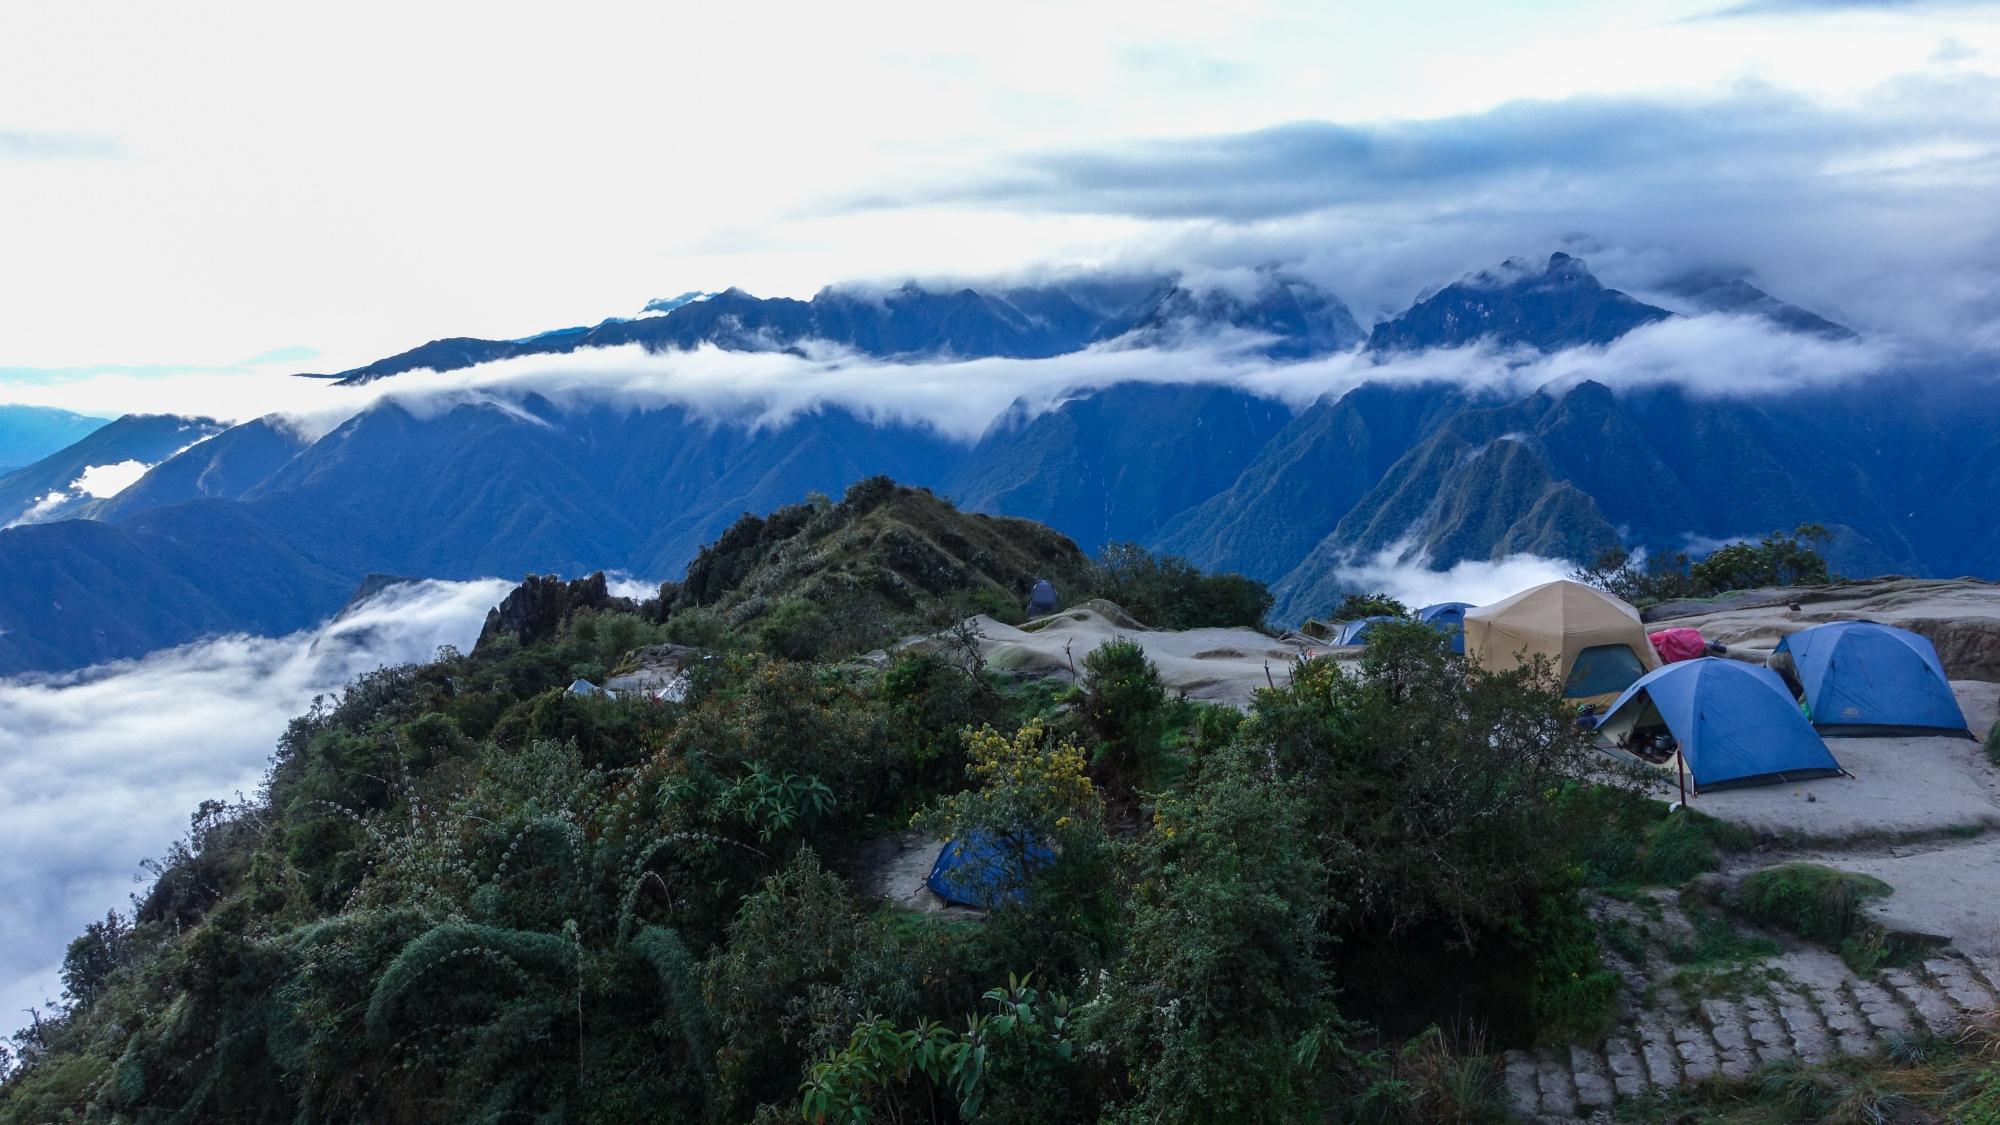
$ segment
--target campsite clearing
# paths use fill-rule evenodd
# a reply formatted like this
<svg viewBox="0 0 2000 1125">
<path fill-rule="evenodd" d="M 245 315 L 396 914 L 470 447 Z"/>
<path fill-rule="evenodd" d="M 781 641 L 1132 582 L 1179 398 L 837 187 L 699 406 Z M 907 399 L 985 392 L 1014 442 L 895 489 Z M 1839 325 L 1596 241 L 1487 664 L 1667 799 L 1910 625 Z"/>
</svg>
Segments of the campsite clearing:
<svg viewBox="0 0 2000 1125">
<path fill-rule="evenodd" d="M 1205 628 L 1177 631 L 1154 630 L 1135 622 L 1112 603 L 1095 600 L 1015 627 L 980 614 L 969 620 L 978 630 L 980 654 L 991 668 L 1020 676 L 1072 679 L 1088 653 L 1112 640 L 1129 640 L 1142 648 L 1168 690 L 1196 700 L 1247 708 L 1256 690 L 1287 682 L 1293 662 L 1306 655 L 1358 658 L 1359 649 L 1335 650 L 1322 643 L 1275 638 L 1250 628 Z"/>
</svg>

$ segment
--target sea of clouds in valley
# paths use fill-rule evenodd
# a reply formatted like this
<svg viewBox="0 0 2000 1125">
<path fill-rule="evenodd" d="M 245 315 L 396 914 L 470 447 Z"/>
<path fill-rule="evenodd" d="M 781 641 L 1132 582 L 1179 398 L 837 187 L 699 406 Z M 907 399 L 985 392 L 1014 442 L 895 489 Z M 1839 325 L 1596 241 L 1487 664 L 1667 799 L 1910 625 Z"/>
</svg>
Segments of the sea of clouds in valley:
<svg viewBox="0 0 2000 1125">
<path fill-rule="evenodd" d="M 511 586 L 503 581 L 426 581 L 389 588 L 320 629 L 272 639 L 230 635 L 67 676 L 0 679 L 0 879 L 0 1030 L 26 1024 L 28 1010 L 58 996 L 60 964 L 67 943 L 107 910 L 127 908 L 139 885 L 142 859 L 160 854 L 187 829 L 189 816 L 202 801 L 255 794 L 279 734 L 320 695 L 337 693 L 353 676 L 380 666 L 428 659 L 440 645 L 470 647 L 488 610 Z"/>
</svg>

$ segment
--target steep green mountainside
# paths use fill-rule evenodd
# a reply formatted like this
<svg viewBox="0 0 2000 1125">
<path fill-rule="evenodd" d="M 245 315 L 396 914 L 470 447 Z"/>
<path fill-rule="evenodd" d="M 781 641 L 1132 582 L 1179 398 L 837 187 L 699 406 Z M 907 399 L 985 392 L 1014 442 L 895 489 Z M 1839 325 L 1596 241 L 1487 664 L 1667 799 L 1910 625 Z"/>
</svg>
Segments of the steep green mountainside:
<svg viewBox="0 0 2000 1125">
<path fill-rule="evenodd" d="M 1659 807 L 1585 781 L 1593 760 L 1546 676 L 1467 670 L 1439 632 L 1384 625 L 1359 677 L 1326 660 L 1298 665 L 1245 714 L 1169 697 L 1139 647 L 1115 642 L 1078 655 L 1079 685 L 1001 678 L 949 641 L 856 661 L 911 629 L 984 606 L 1018 619 L 1023 583 L 1044 575 L 1084 596 L 1103 571 L 1157 585 L 1223 582 L 1131 551 L 1088 569 L 1071 541 L 1045 527 L 958 512 L 937 496 L 871 479 L 845 495 L 739 521 L 654 599 L 615 598 L 602 579 L 531 578 L 496 607 L 476 650 L 367 674 L 291 723 L 255 800 L 203 803 L 131 909 L 88 927 L 63 959 L 64 997 L 0 1056 L 0 1123 L 111 1122 L 1034 1122 L 1503 1118 L 1506 1103 L 1494 1048 L 1592 1034 L 1608 1019 L 1617 979 L 1598 959 L 1577 881 L 1629 878 Z M 912 887 L 880 891 L 884 849 L 927 868 L 941 837 L 987 842 L 982 913 L 916 910 Z M 666 641 L 693 647 L 685 693 L 672 700 L 565 690 Z M 1240 598 L 1219 614 L 1183 624 L 1242 624 Z"/>
<path fill-rule="evenodd" d="M 663 613 L 704 612 L 732 631 L 770 625 L 775 618 L 854 639 L 855 644 L 915 623 L 937 628 L 974 609 L 1010 620 L 1021 613 L 1027 594 L 1038 580 L 1048 579 L 1061 591 L 1081 592 L 1087 582 L 1088 562 L 1072 540 L 1031 521 L 963 512 L 927 490 L 904 488 L 878 476 L 854 485 L 837 504 L 823 499 L 781 508 L 765 517 L 746 514 L 695 557 L 683 581 L 662 587 Z M 913 616 L 928 608 L 934 611 L 921 623 Z"/>
</svg>

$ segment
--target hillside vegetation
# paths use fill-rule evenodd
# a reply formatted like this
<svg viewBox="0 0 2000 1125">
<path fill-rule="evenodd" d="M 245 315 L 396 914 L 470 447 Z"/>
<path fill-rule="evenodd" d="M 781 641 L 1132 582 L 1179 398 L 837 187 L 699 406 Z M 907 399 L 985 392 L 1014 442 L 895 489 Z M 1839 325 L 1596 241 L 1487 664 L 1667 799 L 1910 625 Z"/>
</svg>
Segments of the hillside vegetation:
<svg viewBox="0 0 2000 1125">
<path fill-rule="evenodd" d="M 988 673 L 967 646 L 924 646 L 871 662 L 845 659 L 978 605 L 1011 614 L 1037 574 L 1087 592 L 1110 573 L 1197 623 L 1237 623 L 1262 588 L 1128 555 L 1090 564 L 1063 538 L 1027 524 L 962 514 L 934 497 L 876 480 L 846 496 L 739 522 L 655 600 L 619 601 L 598 581 L 527 583 L 496 611 L 477 650 L 368 674 L 292 722 L 254 801 L 203 805 L 131 910 L 94 925 L 68 949 L 64 1005 L 17 1039 L 0 1122 L 875 1121 L 1499 1121 L 1505 1106 L 1492 1049 L 1583 1034 L 1606 1020 L 1613 990 L 1576 893 L 1581 884 L 1632 878 L 1660 812 L 1600 777 L 1544 669 L 1489 674 L 1465 667 L 1439 634 L 1414 624 L 1384 627 L 1357 676 L 1328 661 L 1301 664 L 1243 713 L 1170 698 L 1135 645 L 1082 654 L 1079 685 L 1016 683 Z M 860 896 L 852 856 L 914 821 L 936 833 L 997 839 L 1020 859 L 1018 894 L 978 921 L 915 913 Z M 682 702 L 573 695 L 563 688 L 669 639 L 702 647 Z"/>
</svg>

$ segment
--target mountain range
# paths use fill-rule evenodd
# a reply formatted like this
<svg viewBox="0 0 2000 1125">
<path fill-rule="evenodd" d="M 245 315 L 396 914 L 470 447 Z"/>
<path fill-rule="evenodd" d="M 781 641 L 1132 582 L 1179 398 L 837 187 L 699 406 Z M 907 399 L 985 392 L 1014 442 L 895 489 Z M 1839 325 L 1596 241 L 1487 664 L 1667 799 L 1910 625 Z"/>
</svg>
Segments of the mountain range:
<svg viewBox="0 0 2000 1125">
<path fill-rule="evenodd" d="M 272 417 L 222 429 L 177 449 L 115 495 L 81 500 L 69 518 L 1 530 L 0 673 L 72 668 L 228 630 L 287 631 L 325 619 L 369 573 L 448 578 L 612 570 L 669 580 L 731 522 L 880 474 L 937 491 L 967 508 L 1047 523 L 1087 550 L 1127 539 L 1272 583 L 1279 623 L 1326 610 L 1357 560 L 1385 558 L 1438 567 L 1519 553 L 1583 560 L 1614 544 L 1666 550 L 1815 520 L 1832 526 L 1837 570 L 1931 574 L 2000 572 L 2000 528 L 1987 513 L 2000 478 L 2000 399 L 1964 376 L 1913 371 L 1776 396 L 1716 398 L 1674 386 L 1626 387 L 1579 379 L 1522 394 L 1446 382 L 1368 382 L 1296 408 L 1237 385 L 1139 380 L 1071 393 L 1043 410 L 1019 402 L 968 443 L 918 424 L 822 405 L 777 424 L 721 421 L 679 405 L 645 408 L 526 394 L 419 409 L 388 397 L 315 439 Z M 1154 277 L 976 290 L 823 291 L 810 301 L 761 300 L 737 291 L 676 297 L 661 314 L 508 341 L 444 339 L 336 376 L 345 383 L 406 379 L 498 358 L 600 347 L 799 349 L 823 340 L 880 358 L 1041 357 L 1090 347 L 1141 348 L 1228 330 L 1280 362 L 1360 349 L 1381 356 L 1482 342 L 1532 352 L 1598 345 L 1676 314 L 1602 285 L 1580 260 L 1560 253 L 1543 263 L 1510 262 L 1443 287 L 1365 333 L 1337 297 L 1274 268 L 1234 291 Z M 1851 331 L 1730 277 L 1688 281 L 1689 306 L 1763 317 L 1803 338 L 1845 339 Z M 106 440 L 32 465 L 9 503 L 119 453 Z M 112 436 L 160 424 L 126 418 L 103 429 Z"/>
</svg>

